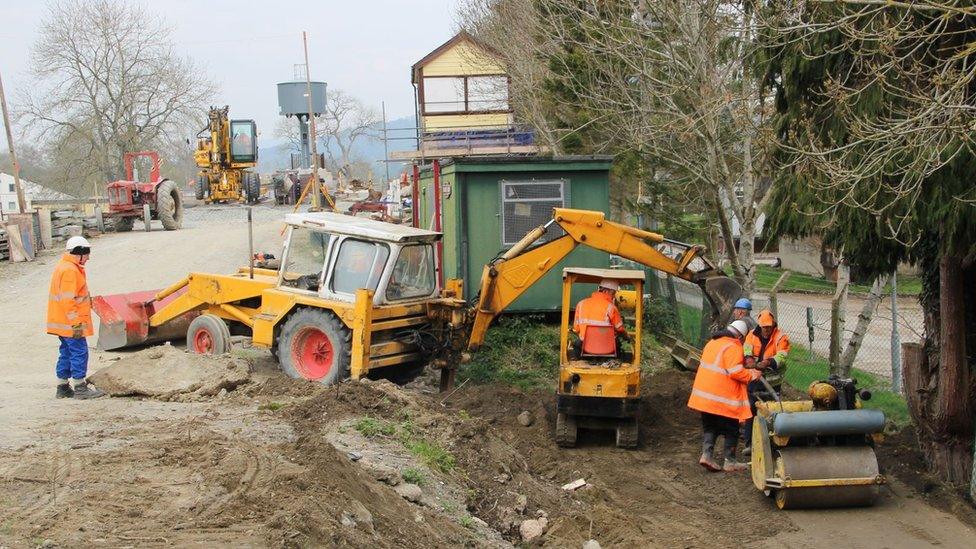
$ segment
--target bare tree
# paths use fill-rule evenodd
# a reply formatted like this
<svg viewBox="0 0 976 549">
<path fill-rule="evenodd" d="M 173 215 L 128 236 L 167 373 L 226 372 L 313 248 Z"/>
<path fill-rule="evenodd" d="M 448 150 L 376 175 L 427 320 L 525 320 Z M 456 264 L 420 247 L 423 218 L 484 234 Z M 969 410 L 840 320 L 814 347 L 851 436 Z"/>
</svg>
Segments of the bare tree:
<svg viewBox="0 0 976 549">
<path fill-rule="evenodd" d="M 356 143 L 364 139 L 373 139 L 376 126 L 381 120 L 380 116 L 374 108 L 366 106 L 357 98 L 337 89 L 330 91 L 327 97 L 326 112 L 316 119 L 316 132 L 324 144 L 329 161 L 347 180 L 352 177 L 351 168 L 355 161 L 354 152 Z"/>
<path fill-rule="evenodd" d="M 33 82 L 22 93 L 20 115 L 27 131 L 57 147 L 56 163 L 72 173 L 71 181 L 95 184 L 123 177 L 122 158 L 124 152 L 159 147 L 199 125 L 200 114 L 217 87 L 202 75 L 192 61 L 174 54 L 170 38 L 171 28 L 154 15 L 129 4 L 108 0 L 67 0 L 51 4 L 31 53 Z"/>
</svg>

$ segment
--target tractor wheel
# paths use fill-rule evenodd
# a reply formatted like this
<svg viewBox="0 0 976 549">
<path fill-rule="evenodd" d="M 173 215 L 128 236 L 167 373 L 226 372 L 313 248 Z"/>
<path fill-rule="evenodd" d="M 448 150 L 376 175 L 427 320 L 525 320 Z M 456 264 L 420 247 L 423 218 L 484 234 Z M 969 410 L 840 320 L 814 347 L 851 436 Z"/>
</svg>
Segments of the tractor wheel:
<svg viewBox="0 0 976 549">
<path fill-rule="evenodd" d="M 278 357 L 284 372 L 292 378 L 314 381 L 327 385 L 336 383 L 348 377 L 350 364 L 351 332 L 331 311 L 316 309 L 304 308 L 291 315 L 285 322 L 278 337 L 277 345 Z"/>
<path fill-rule="evenodd" d="M 115 220 L 115 232 L 128 232 L 132 230 L 134 225 L 135 217 L 116 217 Z"/>
<path fill-rule="evenodd" d="M 568 448 L 575 447 L 577 443 L 577 437 L 578 431 L 576 419 L 570 415 L 562 413 L 557 414 L 555 439 L 557 444 L 561 447 Z"/>
<path fill-rule="evenodd" d="M 198 178 L 195 191 L 195 198 L 198 200 L 204 200 L 209 189 L 209 178 L 201 174 Z"/>
<path fill-rule="evenodd" d="M 245 172 L 244 184 L 247 203 L 254 204 L 258 202 L 261 190 L 260 187 L 260 177 L 258 173 L 252 172 Z"/>
<path fill-rule="evenodd" d="M 187 348 L 195 353 L 200 354 L 220 355 L 229 352 L 231 347 L 229 329 L 226 323 L 219 317 L 209 314 L 202 314 L 191 322 L 187 331 Z"/>
<path fill-rule="evenodd" d="M 156 216 L 161 222 L 165 230 L 173 231 L 178 229 L 182 226 L 183 210 L 182 197 L 179 189 L 173 181 L 169 180 L 163 180 L 156 188 Z"/>
</svg>

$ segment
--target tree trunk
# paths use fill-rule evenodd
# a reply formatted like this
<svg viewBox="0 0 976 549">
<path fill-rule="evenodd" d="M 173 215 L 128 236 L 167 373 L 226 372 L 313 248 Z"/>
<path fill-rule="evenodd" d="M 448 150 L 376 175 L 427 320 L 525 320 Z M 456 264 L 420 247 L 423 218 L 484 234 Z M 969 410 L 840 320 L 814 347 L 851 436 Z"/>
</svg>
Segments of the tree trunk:
<svg viewBox="0 0 976 549">
<path fill-rule="evenodd" d="M 926 340 L 921 360 L 905 360 L 905 387 L 909 410 L 915 423 L 920 446 L 932 471 L 944 480 L 957 485 L 968 485 L 972 471 L 973 433 L 972 411 L 976 392 L 966 355 L 966 338 L 971 336 L 976 323 L 970 310 L 968 316 L 965 304 L 975 296 L 972 287 L 973 269 L 964 269 L 960 256 L 948 255 L 937 259 L 931 251 L 922 261 L 922 270 L 924 274 L 922 300 L 926 332 Z"/>
<path fill-rule="evenodd" d="M 849 282 L 849 267 L 842 261 L 838 266 L 838 271 L 836 291 L 831 303 L 831 317 L 829 359 L 831 373 L 846 376 L 846 372 L 842 371 L 840 357 L 843 341 L 846 313 L 846 305 Z"/>
<path fill-rule="evenodd" d="M 742 287 L 745 295 L 751 296 L 755 288 L 754 264 L 755 256 L 755 237 L 756 229 L 754 221 L 750 219 L 740 224 L 740 232 L 738 254 L 738 265 L 741 273 L 739 282 Z"/>
<path fill-rule="evenodd" d="M 849 341 L 841 357 L 839 369 L 843 376 L 848 376 L 863 342 L 864 336 L 883 296 L 882 292 L 889 279 L 889 275 L 881 275 L 875 279 L 868 297 L 861 310 Z"/>
</svg>

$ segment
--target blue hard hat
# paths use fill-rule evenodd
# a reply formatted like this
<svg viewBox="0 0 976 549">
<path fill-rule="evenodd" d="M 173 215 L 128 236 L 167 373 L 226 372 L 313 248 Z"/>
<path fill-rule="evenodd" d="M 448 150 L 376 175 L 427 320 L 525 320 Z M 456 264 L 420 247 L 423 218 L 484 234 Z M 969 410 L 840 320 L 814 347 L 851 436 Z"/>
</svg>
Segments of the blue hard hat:
<svg viewBox="0 0 976 549">
<path fill-rule="evenodd" d="M 747 298 L 739 298 L 735 303 L 733 308 L 738 308 L 747 310 L 752 311 L 752 305 L 751 301 Z"/>
</svg>

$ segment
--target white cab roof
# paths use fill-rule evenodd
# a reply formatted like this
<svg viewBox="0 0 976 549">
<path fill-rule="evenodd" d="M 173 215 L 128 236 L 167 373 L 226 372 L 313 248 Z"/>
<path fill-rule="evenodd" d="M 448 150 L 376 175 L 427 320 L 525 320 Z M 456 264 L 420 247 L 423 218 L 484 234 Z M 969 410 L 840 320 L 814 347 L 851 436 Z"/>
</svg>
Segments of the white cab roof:
<svg viewBox="0 0 976 549">
<path fill-rule="evenodd" d="M 285 220 L 287 224 L 325 232 L 361 237 L 370 240 L 379 240 L 393 242 L 429 242 L 439 240 L 442 233 L 415 228 L 407 225 L 387 223 L 366 218 L 352 216 L 329 212 L 318 212 L 316 213 L 299 213 L 287 214 Z"/>
</svg>

